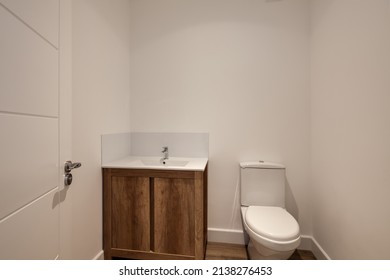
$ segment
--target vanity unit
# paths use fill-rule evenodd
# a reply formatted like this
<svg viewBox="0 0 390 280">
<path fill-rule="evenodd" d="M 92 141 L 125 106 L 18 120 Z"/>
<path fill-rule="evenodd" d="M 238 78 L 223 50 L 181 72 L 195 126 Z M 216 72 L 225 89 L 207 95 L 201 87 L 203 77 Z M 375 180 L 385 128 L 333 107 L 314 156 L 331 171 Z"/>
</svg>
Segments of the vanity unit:
<svg viewBox="0 0 390 280">
<path fill-rule="evenodd" d="M 164 161 L 154 158 L 129 157 L 103 165 L 103 195 L 104 251 L 105 259 L 121 258 L 136 259 L 204 259 L 207 239 L 207 158 L 174 158 Z"/>
</svg>

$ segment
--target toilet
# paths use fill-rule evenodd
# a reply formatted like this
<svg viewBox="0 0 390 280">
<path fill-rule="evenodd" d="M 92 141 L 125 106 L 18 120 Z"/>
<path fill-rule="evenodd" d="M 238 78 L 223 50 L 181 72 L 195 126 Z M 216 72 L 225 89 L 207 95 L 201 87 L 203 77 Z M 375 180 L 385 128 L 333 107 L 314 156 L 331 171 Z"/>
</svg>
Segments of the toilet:
<svg viewBox="0 0 390 280">
<path fill-rule="evenodd" d="M 250 259 L 261 259 L 278 260 L 288 259 L 299 245 L 301 240 L 299 225 L 293 216 L 285 210 L 285 167 L 280 164 L 261 161 L 255 161 L 253 162 L 244 162 L 240 163 L 241 212 L 243 225 L 245 231 L 249 239 L 247 246 L 248 255 Z"/>
</svg>

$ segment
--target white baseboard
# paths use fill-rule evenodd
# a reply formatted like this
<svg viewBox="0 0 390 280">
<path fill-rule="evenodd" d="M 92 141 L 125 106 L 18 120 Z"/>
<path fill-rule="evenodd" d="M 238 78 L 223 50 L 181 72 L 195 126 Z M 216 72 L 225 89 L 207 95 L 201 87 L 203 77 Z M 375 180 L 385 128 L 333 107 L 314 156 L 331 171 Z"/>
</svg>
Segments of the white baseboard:
<svg viewBox="0 0 390 280">
<path fill-rule="evenodd" d="M 95 260 L 104 260 L 104 251 L 102 250 L 92 259 Z"/>
<path fill-rule="evenodd" d="M 244 245 L 245 243 L 244 238 L 244 234 L 242 230 L 221 229 L 219 228 L 208 228 L 208 237 L 207 235 L 208 242 L 224 243 L 235 244 L 240 244 Z"/>
<path fill-rule="evenodd" d="M 314 238 L 312 238 L 313 244 L 312 251 L 314 255 L 315 255 L 318 260 L 331 260 L 331 259 L 327 253 L 325 251 Z"/>
<path fill-rule="evenodd" d="M 238 244 L 243 245 L 245 244 L 244 233 L 242 230 L 235 230 L 215 228 L 208 228 L 208 242 L 224 243 L 233 244 Z M 302 235 L 301 238 L 301 243 L 298 249 L 312 251 L 315 257 L 319 260 L 330 260 L 330 258 L 327 254 L 319 244 L 312 236 Z"/>
<path fill-rule="evenodd" d="M 330 260 L 330 258 L 316 240 L 311 236 L 302 235 L 301 238 L 301 243 L 298 249 L 311 251 L 318 260 Z"/>
<path fill-rule="evenodd" d="M 220 229 L 216 228 L 208 228 L 208 242 L 223 243 L 234 244 L 245 245 L 244 232 L 240 230 Z M 307 250 L 311 251 L 318 260 L 332 260 L 325 251 L 319 244 L 312 236 L 302 235 L 301 238 L 301 242 L 298 249 L 303 250 Z M 102 249 L 92 260 L 104 260 L 104 252 Z"/>
</svg>

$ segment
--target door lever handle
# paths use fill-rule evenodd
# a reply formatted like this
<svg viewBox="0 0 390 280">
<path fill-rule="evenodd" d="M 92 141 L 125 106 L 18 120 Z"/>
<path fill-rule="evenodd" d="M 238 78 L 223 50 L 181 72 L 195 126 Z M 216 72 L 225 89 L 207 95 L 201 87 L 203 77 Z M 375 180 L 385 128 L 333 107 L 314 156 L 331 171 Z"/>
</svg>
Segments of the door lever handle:
<svg viewBox="0 0 390 280">
<path fill-rule="evenodd" d="M 69 173 L 74 169 L 78 168 L 82 166 L 80 162 L 71 163 L 73 162 L 71 161 L 66 161 L 64 165 L 64 169 L 65 173 Z"/>
</svg>

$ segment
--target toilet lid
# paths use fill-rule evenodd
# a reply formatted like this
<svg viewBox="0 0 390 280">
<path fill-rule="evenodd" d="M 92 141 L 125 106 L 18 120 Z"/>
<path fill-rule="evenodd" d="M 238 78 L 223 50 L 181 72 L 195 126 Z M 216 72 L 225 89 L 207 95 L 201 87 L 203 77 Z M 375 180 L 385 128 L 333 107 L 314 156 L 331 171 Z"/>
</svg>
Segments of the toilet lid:
<svg viewBox="0 0 390 280">
<path fill-rule="evenodd" d="M 257 206 L 249 206 L 246 212 L 245 218 L 247 225 L 252 231 L 261 236 L 272 240 L 279 241 L 289 241 L 295 239 L 299 237 L 299 226 L 296 220 L 284 209 L 279 207 Z"/>
</svg>

